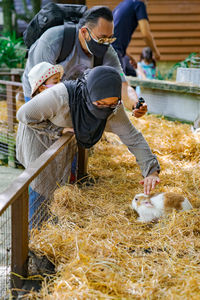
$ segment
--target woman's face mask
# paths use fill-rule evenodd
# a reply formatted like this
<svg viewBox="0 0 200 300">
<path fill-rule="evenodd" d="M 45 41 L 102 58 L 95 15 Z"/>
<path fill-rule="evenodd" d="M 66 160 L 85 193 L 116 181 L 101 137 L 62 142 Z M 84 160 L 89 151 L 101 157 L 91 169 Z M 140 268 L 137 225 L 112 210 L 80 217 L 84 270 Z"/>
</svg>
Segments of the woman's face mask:
<svg viewBox="0 0 200 300">
<path fill-rule="evenodd" d="M 121 100 L 118 100 L 116 104 L 114 106 L 112 105 L 107 106 L 103 105 L 104 106 L 93 103 L 97 101 L 91 101 L 90 95 L 88 91 L 87 87 L 85 87 L 84 92 L 86 96 L 85 100 L 88 109 L 96 118 L 101 120 L 106 119 L 117 109 L 120 103 L 121 105 Z"/>
<path fill-rule="evenodd" d="M 85 40 L 87 48 L 90 54 L 95 55 L 97 57 L 103 57 L 106 52 L 108 49 L 110 43 L 106 42 L 108 43 L 100 43 L 92 37 L 90 32 L 88 28 L 86 28 L 88 32 L 90 37 L 90 41 Z"/>
</svg>

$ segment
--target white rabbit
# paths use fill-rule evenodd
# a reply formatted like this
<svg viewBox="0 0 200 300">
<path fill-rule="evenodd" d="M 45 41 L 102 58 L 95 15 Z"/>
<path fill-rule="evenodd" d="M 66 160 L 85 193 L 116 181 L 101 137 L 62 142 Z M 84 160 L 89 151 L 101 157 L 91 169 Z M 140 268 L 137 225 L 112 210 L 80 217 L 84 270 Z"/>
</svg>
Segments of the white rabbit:
<svg viewBox="0 0 200 300">
<path fill-rule="evenodd" d="M 180 194 L 169 192 L 167 193 L 163 193 L 151 195 L 139 194 L 135 195 L 134 200 L 133 198 L 132 205 L 133 209 L 137 212 L 139 216 L 138 221 L 143 222 L 149 222 L 157 220 L 161 217 L 166 215 L 173 211 L 173 209 L 177 210 L 178 211 L 183 211 L 188 210 L 193 208 L 191 204 L 187 198 Z"/>
</svg>

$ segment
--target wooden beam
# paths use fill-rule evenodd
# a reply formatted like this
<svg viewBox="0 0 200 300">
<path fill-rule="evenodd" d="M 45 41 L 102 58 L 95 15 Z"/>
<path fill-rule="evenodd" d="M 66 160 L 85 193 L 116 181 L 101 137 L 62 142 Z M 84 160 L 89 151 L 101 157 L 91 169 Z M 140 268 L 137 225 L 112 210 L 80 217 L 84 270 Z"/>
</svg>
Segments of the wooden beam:
<svg viewBox="0 0 200 300">
<path fill-rule="evenodd" d="M 156 30 L 163 31 L 184 31 L 182 32 L 189 31 L 199 31 L 200 29 L 200 22 L 198 23 L 188 23 L 184 22 L 180 23 L 173 22 L 175 23 L 169 22 L 171 23 L 160 23 L 158 24 L 154 23 L 150 24 L 150 27 L 152 31 Z"/>
<path fill-rule="evenodd" d="M 178 47 L 187 46 L 200 46 L 200 39 L 198 38 L 183 38 L 171 39 L 167 38 L 165 39 L 156 39 L 156 44 L 158 47 L 161 46 L 174 46 Z M 129 48 L 133 48 L 136 46 L 142 47 L 146 47 L 146 45 L 143 39 L 133 39 L 131 44 Z M 200 47 L 199 48 L 200 50 Z"/>
<path fill-rule="evenodd" d="M 187 15 L 189 14 L 181 14 L 177 12 L 178 13 L 173 15 L 169 14 L 164 15 L 152 14 L 154 13 L 148 15 L 150 23 L 150 24 L 155 23 L 164 23 L 177 22 L 175 23 L 184 22 L 190 22 L 195 23 L 195 22 L 199 23 L 200 21 L 199 14 Z"/>
<path fill-rule="evenodd" d="M 0 84 L 7 85 L 15 86 L 18 87 L 22 87 L 22 83 L 21 82 L 17 82 L 2 80 L 0 80 Z"/>
<path fill-rule="evenodd" d="M 16 122 L 16 106 L 15 93 L 14 89 L 12 85 L 6 85 L 6 90 L 7 104 L 7 108 L 8 124 L 8 128 L 9 132 L 13 132 L 14 130 L 14 126 Z"/>
<path fill-rule="evenodd" d="M 172 38 L 174 39 L 179 38 L 200 38 L 200 31 L 192 31 L 194 32 L 188 31 L 168 31 L 170 32 L 159 31 L 159 29 L 152 31 L 154 38 L 161 38 L 159 39 Z M 132 39 L 143 39 L 143 38 L 139 30 L 138 30 L 133 34 Z"/>
<path fill-rule="evenodd" d="M 173 54 L 190 53 L 194 52 L 198 53 L 199 51 L 199 46 L 186 46 L 182 47 L 176 46 L 161 46 L 160 45 L 159 50 L 161 53 L 161 55 L 165 53 L 168 54 L 172 53 Z M 134 53 L 136 53 L 140 54 L 142 49 L 139 47 L 135 46 L 134 48 L 133 46 Z"/>
<path fill-rule="evenodd" d="M 161 60 L 159 61 L 169 61 L 174 62 L 181 61 L 185 60 L 185 59 L 190 53 L 175 54 L 171 53 L 172 54 L 167 53 L 166 54 L 162 54 L 161 56 Z M 131 55 L 138 61 L 140 58 L 140 53 L 127 52 Z"/>
<path fill-rule="evenodd" d="M 162 15 L 169 14 L 177 14 L 178 11 L 181 14 L 199 14 L 200 12 L 200 6 L 198 2 L 188 1 L 184 2 L 180 1 L 174 1 L 170 3 L 170 1 L 166 1 L 164 2 L 160 1 L 159 4 L 157 3 L 154 4 L 152 3 L 147 6 L 147 10 L 149 15 L 154 14 L 164 14 Z"/>
<path fill-rule="evenodd" d="M 19 198 L 21 194 L 25 191 L 32 180 L 36 178 L 39 173 L 54 159 L 56 155 L 62 151 L 66 144 L 72 142 L 75 137 L 72 133 L 67 133 L 60 138 L 48 149 L 39 157 L 34 161 L 35 162 L 30 163 L 29 167 L 22 172 L 12 183 L 4 192 L 0 194 L 0 215 L 6 210 L 8 206 L 12 204 L 15 200 Z"/>
<path fill-rule="evenodd" d="M 22 288 L 23 281 L 19 276 L 27 277 L 28 261 L 28 202 L 29 204 L 28 197 L 28 186 L 19 197 L 13 202 L 11 210 L 12 226 L 12 237 L 11 260 L 11 288 L 13 289 L 18 288 L 16 289 Z M 15 291 L 13 291 L 13 295 L 15 295 Z"/>
</svg>

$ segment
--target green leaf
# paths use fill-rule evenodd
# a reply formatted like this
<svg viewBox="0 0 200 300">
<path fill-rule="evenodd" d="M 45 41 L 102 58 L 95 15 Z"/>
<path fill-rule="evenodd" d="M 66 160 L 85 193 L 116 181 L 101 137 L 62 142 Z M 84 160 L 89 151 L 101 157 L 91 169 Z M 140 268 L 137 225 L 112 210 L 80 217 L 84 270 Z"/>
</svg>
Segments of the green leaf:
<svg viewBox="0 0 200 300">
<path fill-rule="evenodd" d="M 4 34 L 4 35 L 0 37 L 0 67 L 17 68 L 24 68 L 25 60 L 26 49 L 22 38 L 17 38 L 16 36 L 16 32 L 11 33 L 13 34 Z"/>
</svg>

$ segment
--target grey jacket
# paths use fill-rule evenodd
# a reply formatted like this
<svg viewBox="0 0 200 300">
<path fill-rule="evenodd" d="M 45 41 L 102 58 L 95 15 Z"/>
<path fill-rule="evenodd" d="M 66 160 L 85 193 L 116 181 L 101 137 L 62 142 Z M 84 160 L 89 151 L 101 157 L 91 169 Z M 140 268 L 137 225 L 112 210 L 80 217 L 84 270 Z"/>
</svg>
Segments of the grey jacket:
<svg viewBox="0 0 200 300">
<path fill-rule="evenodd" d="M 63 25 L 53 27 L 44 32 L 42 36 L 32 45 L 29 51 L 28 58 L 22 80 L 23 85 L 24 93 L 26 97 L 31 97 L 31 90 L 30 85 L 28 79 L 28 74 L 32 67 L 39 63 L 45 61 L 55 65 L 60 54 L 63 38 L 63 33 L 64 29 Z M 64 61 L 59 63 L 63 66 L 64 70 L 63 80 L 71 78 L 77 68 L 76 72 L 78 72 L 78 66 L 80 70 L 88 68 L 93 68 L 93 56 L 87 56 L 82 49 L 78 37 L 78 31 L 76 35 L 76 40 L 72 51 L 68 57 Z M 120 64 L 117 54 L 111 45 L 104 56 L 103 65 L 113 66 L 121 75 L 124 82 L 126 79 Z"/>
<path fill-rule="evenodd" d="M 30 101 L 22 106 L 17 113 L 17 118 L 20 122 L 17 134 L 17 139 L 16 143 L 17 155 L 18 160 L 26 167 L 28 167 L 29 163 L 34 160 L 39 156 L 58 138 L 61 133 L 61 129 L 65 127 L 73 127 L 70 112 L 68 98 L 69 97 L 67 89 L 63 83 L 59 83 L 53 87 L 46 90 L 36 96 Z M 122 142 L 127 146 L 131 153 L 135 156 L 144 177 L 156 171 L 160 170 L 159 164 L 155 155 L 153 155 L 148 145 L 141 132 L 136 129 L 130 121 L 126 113 L 123 104 L 108 118 L 105 131 L 111 132 L 119 136 Z"/>
</svg>

